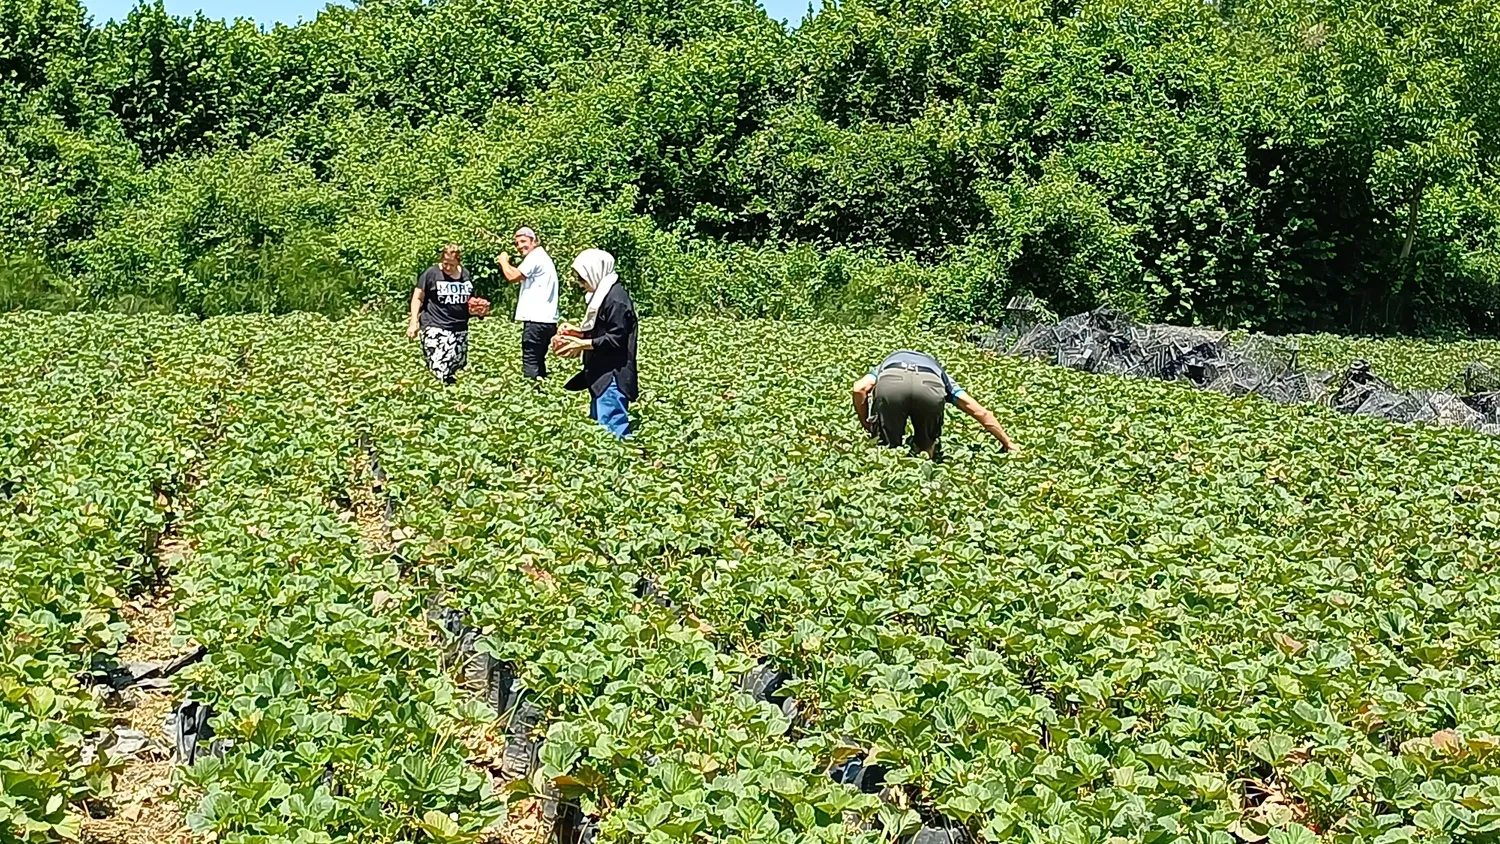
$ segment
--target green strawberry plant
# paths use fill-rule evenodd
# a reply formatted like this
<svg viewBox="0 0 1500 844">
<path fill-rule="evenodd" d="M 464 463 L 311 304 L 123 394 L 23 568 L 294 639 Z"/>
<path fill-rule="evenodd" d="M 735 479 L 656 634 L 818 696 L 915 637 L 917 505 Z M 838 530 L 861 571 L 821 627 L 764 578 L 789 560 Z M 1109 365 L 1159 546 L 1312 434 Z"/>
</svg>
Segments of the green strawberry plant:
<svg viewBox="0 0 1500 844">
<path fill-rule="evenodd" d="M 540 390 L 521 382 L 514 325 L 476 323 L 469 367 L 451 388 L 436 384 L 396 327 L 376 318 L 254 317 L 202 321 L 15 315 L 0 324 L 7 338 L 56 327 L 64 345 L 47 353 L 24 345 L 0 372 L 8 423 L 0 454 L 10 518 L 0 530 L 5 659 L 0 675 L 2 757 L 0 807 L 23 839 L 62 835 L 85 801 L 107 792 L 111 760 L 80 761 L 105 716 L 71 676 L 125 640 L 117 601 L 150 575 L 143 540 L 170 524 L 194 549 L 173 578 L 181 636 L 206 644 L 210 656 L 181 675 L 182 693 L 212 706 L 216 746 L 178 774 L 192 830 L 221 841 L 478 841 L 521 799 L 557 800 L 598 821 L 601 841 L 895 841 L 944 825 L 985 841 L 1277 843 L 1490 840 L 1500 829 L 1499 492 L 1492 477 L 1500 442 L 1471 432 L 1397 425 L 992 357 L 940 331 L 852 329 L 820 324 L 646 320 L 636 437 L 617 443 L 585 417 L 586 398 L 560 389 L 569 361 Z M 852 419 L 847 387 L 889 349 L 927 348 L 1010 428 L 1027 451 L 1008 456 L 956 412 L 948 414 L 942 464 L 876 447 Z M 513 715 L 491 711 L 446 654 L 453 640 L 428 618 L 438 608 L 460 610 L 479 652 L 512 666 L 540 719 L 536 769 L 514 781 L 497 775 L 472 739 Z M 1414 382 L 1447 361 L 1444 349 L 1384 340 L 1377 351 Z M 389 523 L 354 504 L 370 490 L 366 448 L 379 459 L 394 513 Z M 769 701 L 745 694 L 741 678 L 762 662 L 788 677 Z M 832 777 L 851 758 L 881 770 L 865 792 Z M 1338 338 L 1301 338 L 1330 358 L 1356 346 Z"/>
<path fill-rule="evenodd" d="M 102 317 L 84 320 L 19 314 L 7 317 L 2 327 L 10 350 L 0 384 L 0 504 L 6 515 L 0 522 L 0 730 L 0 840 L 47 841 L 79 834 L 84 802 L 109 799 L 111 776 L 119 761 L 108 752 L 87 752 L 111 721 L 97 697 L 78 678 L 106 665 L 129 631 L 120 607 L 157 576 L 156 540 L 167 527 L 191 461 L 192 423 L 215 381 L 214 360 L 201 349 L 180 347 L 175 337 L 185 322 Z"/>
</svg>

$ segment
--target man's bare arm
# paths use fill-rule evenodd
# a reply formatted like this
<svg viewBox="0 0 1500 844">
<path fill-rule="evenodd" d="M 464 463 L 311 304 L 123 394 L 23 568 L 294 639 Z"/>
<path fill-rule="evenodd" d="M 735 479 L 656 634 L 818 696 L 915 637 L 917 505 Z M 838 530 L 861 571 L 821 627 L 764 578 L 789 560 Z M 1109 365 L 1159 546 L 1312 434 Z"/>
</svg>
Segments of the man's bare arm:
<svg viewBox="0 0 1500 844">
<path fill-rule="evenodd" d="M 965 392 L 956 399 L 955 404 L 958 408 L 977 421 L 1009 451 L 1019 451 L 1019 447 L 1012 441 L 1006 431 L 999 423 L 994 414 Z"/>
<path fill-rule="evenodd" d="M 852 398 L 854 409 L 858 419 L 867 432 L 873 433 L 873 427 L 869 415 L 869 396 L 876 382 L 875 378 L 865 375 L 852 386 Z"/>
<path fill-rule="evenodd" d="M 517 267 L 512 265 L 510 261 L 510 255 L 507 253 L 501 253 L 497 258 L 497 264 L 506 280 L 513 283 L 519 283 L 524 280 L 525 276 Z"/>
</svg>

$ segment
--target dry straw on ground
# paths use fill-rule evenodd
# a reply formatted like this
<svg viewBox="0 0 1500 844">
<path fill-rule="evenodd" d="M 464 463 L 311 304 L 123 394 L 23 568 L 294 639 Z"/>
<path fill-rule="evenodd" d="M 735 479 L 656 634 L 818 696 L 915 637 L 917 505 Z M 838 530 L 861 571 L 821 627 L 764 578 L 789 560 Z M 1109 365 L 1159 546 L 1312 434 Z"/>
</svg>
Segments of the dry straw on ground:
<svg viewBox="0 0 1500 844">
<path fill-rule="evenodd" d="M 172 744 L 164 725 L 175 704 L 173 690 L 133 687 L 118 691 L 108 690 L 104 708 L 115 716 L 114 730 L 135 730 L 145 735 L 146 745 L 130 754 L 114 777 L 114 793 L 111 799 L 90 805 L 82 827 L 82 841 L 97 844 L 183 844 L 191 840 L 172 781 Z M 170 586 L 160 582 L 155 590 L 125 604 L 121 614 L 130 627 L 130 638 L 117 654 L 121 661 L 166 661 L 180 655 L 182 648 L 172 644 L 175 623 Z M 162 541 L 158 553 L 169 570 L 190 553 L 188 544 L 170 536 Z"/>
</svg>

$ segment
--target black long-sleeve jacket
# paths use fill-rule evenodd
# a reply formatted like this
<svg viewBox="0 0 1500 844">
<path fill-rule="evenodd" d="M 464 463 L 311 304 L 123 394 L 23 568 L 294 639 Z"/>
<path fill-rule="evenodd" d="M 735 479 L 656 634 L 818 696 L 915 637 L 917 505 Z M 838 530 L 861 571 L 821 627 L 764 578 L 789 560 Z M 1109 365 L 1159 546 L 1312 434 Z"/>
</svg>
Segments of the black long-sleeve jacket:
<svg viewBox="0 0 1500 844">
<path fill-rule="evenodd" d="M 580 390 L 587 388 L 594 397 L 602 396 L 612 377 L 626 398 L 634 402 L 638 396 L 636 354 L 637 350 L 638 322 L 630 296 L 622 284 L 616 283 L 607 293 L 596 315 L 594 327 L 584 335 L 593 341 L 593 349 L 585 351 L 582 356 L 583 370 L 567 382 L 565 389 Z"/>
</svg>

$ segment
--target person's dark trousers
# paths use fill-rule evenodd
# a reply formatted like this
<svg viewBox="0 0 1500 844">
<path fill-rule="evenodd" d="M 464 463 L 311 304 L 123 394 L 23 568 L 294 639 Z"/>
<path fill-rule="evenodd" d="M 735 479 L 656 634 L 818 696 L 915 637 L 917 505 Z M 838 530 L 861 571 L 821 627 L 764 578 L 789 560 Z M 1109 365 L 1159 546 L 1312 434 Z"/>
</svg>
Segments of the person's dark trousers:
<svg viewBox="0 0 1500 844">
<path fill-rule="evenodd" d="M 522 364 L 524 377 L 532 379 L 545 378 L 547 374 L 546 362 L 550 344 L 557 331 L 556 323 L 535 322 L 527 321 L 523 323 L 522 346 Z"/>
<path fill-rule="evenodd" d="M 914 453 L 937 447 L 942 431 L 946 393 L 942 380 L 934 373 L 894 366 L 879 373 L 871 401 L 870 412 L 877 438 L 884 446 L 898 447 L 905 441 Z M 911 422 L 912 436 L 906 438 L 907 421 Z"/>
</svg>

